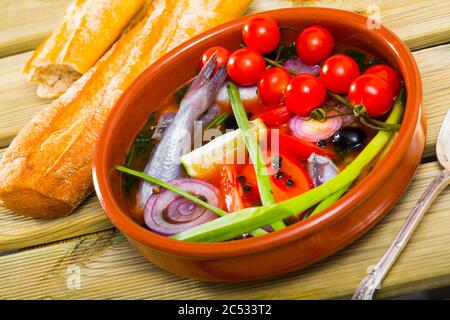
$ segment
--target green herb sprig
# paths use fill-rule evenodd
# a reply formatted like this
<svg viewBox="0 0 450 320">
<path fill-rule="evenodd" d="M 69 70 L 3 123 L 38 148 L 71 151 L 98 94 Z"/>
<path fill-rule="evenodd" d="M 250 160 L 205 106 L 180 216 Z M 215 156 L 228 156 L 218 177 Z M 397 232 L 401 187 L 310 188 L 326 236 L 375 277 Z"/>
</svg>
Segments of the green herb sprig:
<svg viewBox="0 0 450 320">
<path fill-rule="evenodd" d="M 211 129 L 211 128 L 219 126 L 225 121 L 228 119 L 229 115 L 230 114 L 226 113 L 227 112 L 223 113 L 218 116 L 208 124 L 205 128 L 205 130 Z"/>
<path fill-rule="evenodd" d="M 136 156 L 140 156 L 145 155 L 150 153 L 155 145 L 152 137 L 156 128 L 156 112 L 151 112 L 143 128 L 137 135 L 131 147 L 128 152 L 125 156 L 125 167 L 131 167 Z M 123 180 L 123 187 L 128 194 L 133 188 L 136 184 L 137 180 L 135 177 L 125 176 Z"/>
</svg>

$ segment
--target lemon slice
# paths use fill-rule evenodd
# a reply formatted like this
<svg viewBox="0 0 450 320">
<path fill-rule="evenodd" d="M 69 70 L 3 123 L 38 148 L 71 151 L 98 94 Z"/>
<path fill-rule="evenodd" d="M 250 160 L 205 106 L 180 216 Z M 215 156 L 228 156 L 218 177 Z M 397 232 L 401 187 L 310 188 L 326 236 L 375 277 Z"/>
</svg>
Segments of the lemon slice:
<svg viewBox="0 0 450 320">
<path fill-rule="evenodd" d="M 196 178 L 207 175 L 219 166 L 226 164 L 234 164 L 245 163 L 246 155 L 245 143 L 240 129 L 237 129 L 218 136 L 206 144 L 182 156 L 180 160 L 189 176 Z M 250 122 L 251 130 L 260 140 L 266 136 L 266 127 L 261 119 L 256 119 Z M 213 131 L 206 130 L 204 134 L 204 138 L 207 138 L 215 133 L 220 133 L 217 129 L 209 129 Z"/>
</svg>

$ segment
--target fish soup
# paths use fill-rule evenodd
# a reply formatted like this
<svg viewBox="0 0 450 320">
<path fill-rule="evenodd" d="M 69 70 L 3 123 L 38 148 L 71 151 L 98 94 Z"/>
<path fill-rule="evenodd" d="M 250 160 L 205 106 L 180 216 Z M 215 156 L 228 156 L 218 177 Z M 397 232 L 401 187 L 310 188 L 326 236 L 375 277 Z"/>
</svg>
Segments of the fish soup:
<svg viewBox="0 0 450 320">
<path fill-rule="evenodd" d="M 200 64 L 198 75 L 164 100 L 156 110 L 149 115 L 147 122 L 135 139 L 124 161 L 122 183 L 132 217 L 138 223 L 159 234 L 186 241 L 221 241 L 262 236 L 316 215 L 351 190 L 354 181 L 361 179 L 369 172 L 382 152 L 372 150 L 370 142 L 379 138 L 378 132 L 393 132 L 398 131 L 404 93 L 399 72 L 375 56 L 360 48 L 334 42 L 332 31 L 320 26 L 311 26 L 303 30 L 297 30 L 296 42 L 280 39 L 283 30 L 268 16 L 261 15 L 249 20 L 243 30 L 243 47 L 233 52 L 224 47 L 211 47 L 199 58 Z M 291 210 L 281 219 L 252 217 L 251 212 Z M 303 200 L 312 205 L 295 212 L 294 202 Z M 358 172 L 357 176 L 347 180 L 346 170 Z M 250 30 L 265 30 L 269 37 Z M 315 195 L 325 188 L 327 194 Z"/>
</svg>

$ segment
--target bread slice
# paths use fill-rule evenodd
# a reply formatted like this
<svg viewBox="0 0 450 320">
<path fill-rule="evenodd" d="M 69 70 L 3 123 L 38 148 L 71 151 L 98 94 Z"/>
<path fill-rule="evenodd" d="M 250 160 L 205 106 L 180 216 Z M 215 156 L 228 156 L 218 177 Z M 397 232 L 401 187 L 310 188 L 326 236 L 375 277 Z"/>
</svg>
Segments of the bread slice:
<svg viewBox="0 0 450 320">
<path fill-rule="evenodd" d="M 0 198 L 4 206 L 19 214 L 36 217 L 55 217 L 69 214 L 93 191 L 91 165 L 96 141 L 106 116 L 123 92 L 142 71 L 158 58 L 185 40 L 204 30 L 241 15 L 247 8 L 250 1 L 244 0 L 239 1 L 229 0 L 222 1 L 210 0 L 154 0 L 150 5 L 146 15 L 132 30 L 127 33 L 85 74 L 77 81 L 60 97 L 43 110 L 23 128 L 6 151 L 0 165 Z"/>
</svg>

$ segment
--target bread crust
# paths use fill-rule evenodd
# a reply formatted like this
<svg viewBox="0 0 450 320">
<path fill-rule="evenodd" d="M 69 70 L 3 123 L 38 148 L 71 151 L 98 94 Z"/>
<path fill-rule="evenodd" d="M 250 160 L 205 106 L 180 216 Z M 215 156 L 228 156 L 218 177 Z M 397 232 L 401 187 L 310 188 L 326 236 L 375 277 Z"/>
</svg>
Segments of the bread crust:
<svg viewBox="0 0 450 320">
<path fill-rule="evenodd" d="M 251 1 L 181 0 L 153 0 L 145 16 L 132 30 L 127 33 L 85 74 L 77 81 L 60 97 L 43 110 L 24 127 L 5 152 L 0 164 L 0 198 L 4 206 L 19 214 L 35 217 L 54 217 L 68 215 L 93 191 L 91 167 L 95 144 L 105 119 L 111 109 L 122 93 L 142 71 L 154 61 L 179 44 L 198 33 L 211 27 L 241 15 L 247 8 Z"/>
<path fill-rule="evenodd" d="M 37 48 L 25 66 L 24 70 L 30 81 L 39 84 L 37 91 L 38 96 L 45 98 L 55 98 L 65 92 L 70 86 L 74 82 L 91 68 L 104 53 L 108 50 L 143 7 L 146 0 L 76 0 L 68 6 L 63 20 L 50 36 Z"/>
</svg>

